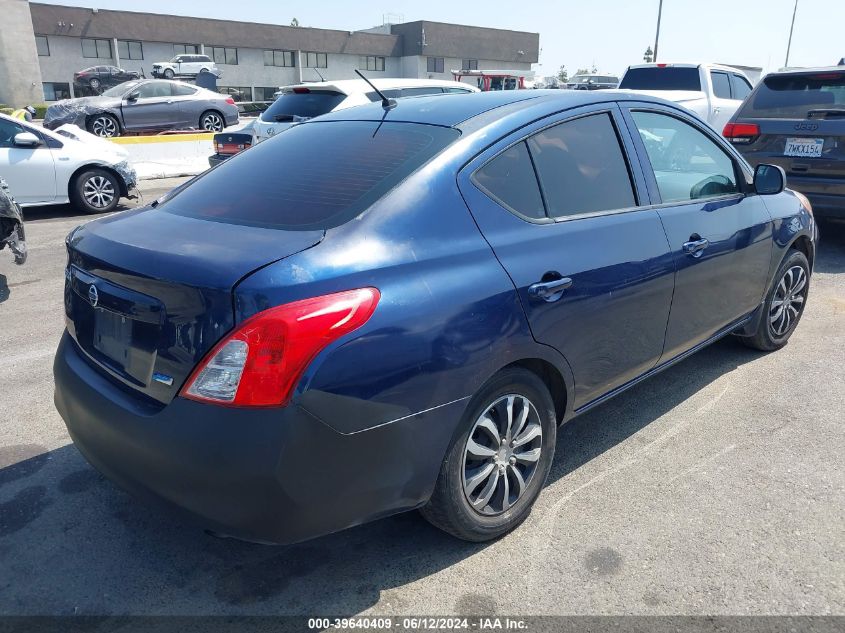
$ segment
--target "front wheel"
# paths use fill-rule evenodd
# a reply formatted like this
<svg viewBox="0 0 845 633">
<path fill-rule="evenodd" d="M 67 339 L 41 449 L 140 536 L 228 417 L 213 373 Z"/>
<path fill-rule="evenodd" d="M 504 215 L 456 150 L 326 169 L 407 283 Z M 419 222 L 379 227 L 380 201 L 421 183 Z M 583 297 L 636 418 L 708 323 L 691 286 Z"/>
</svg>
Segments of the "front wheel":
<svg viewBox="0 0 845 633">
<path fill-rule="evenodd" d="M 101 84 L 100 80 L 96 78 L 92 78 L 89 83 L 90 87 L 94 92 L 99 91 Z"/>
<path fill-rule="evenodd" d="M 201 117 L 199 123 L 199 128 L 209 132 L 221 132 L 224 127 L 224 121 L 222 115 L 214 111 L 210 111 L 204 113 Z"/>
<path fill-rule="evenodd" d="M 172 79 L 176 76 L 175 75 L 174 71 L 171 69 L 165 69 L 164 74 L 164 78 L 168 79 Z"/>
<path fill-rule="evenodd" d="M 805 307 L 808 295 L 810 278 L 810 268 L 806 256 L 798 250 L 790 250 L 778 270 L 764 302 L 763 313 L 755 333 L 751 336 L 742 339 L 747 346 L 764 351 L 773 351 L 784 347 L 797 326 Z"/>
<path fill-rule="evenodd" d="M 87 214 L 103 213 L 112 211 L 118 204 L 120 197 L 120 187 L 116 176 L 110 172 L 102 169 L 93 168 L 85 171 L 79 175 L 71 185 L 70 196 L 73 203 L 78 209 Z"/>
<path fill-rule="evenodd" d="M 547 478 L 554 457 L 557 426 L 554 405 L 547 387 L 534 373 L 522 368 L 509 368 L 494 376 L 473 399 L 461 423 L 461 432 L 445 457 L 432 497 L 420 511 L 429 522 L 461 539 L 477 542 L 495 539 L 514 529 L 527 517 Z"/>
<path fill-rule="evenodd" d="M 98 114 L 90 119 L 87 126 L 90 133 L 105 138 L 110 138 L 120 136 L 120 126 L 117 120 L 114 116 L 107 114 Z"/>
</svg>

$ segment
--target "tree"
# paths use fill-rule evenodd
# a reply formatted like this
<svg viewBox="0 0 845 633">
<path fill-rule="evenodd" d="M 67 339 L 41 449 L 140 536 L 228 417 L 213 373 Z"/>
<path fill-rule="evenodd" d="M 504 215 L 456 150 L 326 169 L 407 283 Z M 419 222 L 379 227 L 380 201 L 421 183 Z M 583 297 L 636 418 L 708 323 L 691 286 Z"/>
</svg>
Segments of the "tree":
<svg viewBox="0 0 845 633">
<path fill-rule="evenodd" d="M 295 16 L 291 21 L 290 26 L 293 27 L 299 27 L 300 25 L 298 20 Z"/>
<path fill-rule="evenodd" d="M 649 46 L 645 52 L 643 58 L 646 63 L 651 63 L 653 59 L 654 54 L 651 47 Z"/>
<path fill-rule="evenodd" d="M 557 76 L 560 82 L 564 82 L 564 83 L 568 81 L 568 72 L 565 66 L 566 65 L 561 65 L 558 73 Z"/>
</svg>

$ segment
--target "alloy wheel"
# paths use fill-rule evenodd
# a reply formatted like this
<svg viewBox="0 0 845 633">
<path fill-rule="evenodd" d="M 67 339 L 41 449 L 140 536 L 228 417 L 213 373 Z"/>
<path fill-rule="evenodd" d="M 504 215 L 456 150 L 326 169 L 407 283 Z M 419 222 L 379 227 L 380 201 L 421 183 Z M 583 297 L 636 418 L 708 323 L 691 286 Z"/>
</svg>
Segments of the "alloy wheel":
<svg viewBox="0 0 845 633">
<path fill-rule="evenodd" d="M 770 328 L 774 336 L 780 337 L 787 333 L 800 316 L 806 298 L 807 282 L 807 276 L 803 267 L 795 265 L 789 268 L 784 274 L 777 286 L 771 304 L 769 315 Z"/>
<path fill-rule="evenodd" d="M 101 209 L 106 208 L 111 204 L 115 197 L 115 189 L 111 181 L 106 177 L 99 175 L 95 175 L 85 181 L 82 190 L 82 194 L 87 204 L 94 208 Z"/>
<path fill-rule="evenodd" d="M 116 122 L 111 117 L 105 116 L 99 116 L 92 122 L 92 130 L 95 135 L 108 138 L 116 136 L 118 131 Z"/>
<path fill-rule="evenodd" d="M 223 128 L 223 124 L 222 117 L 215 113 L 209 113 L 204 116 L 202 122 L 202 128 L 207 131 L 220 132 Z"/>
<path fill-rule="evenodd" d="M 529 399 L 519 394 L 509 394 L 496 400 L 477 419 L 470 433 L 464 450 L 463 471 L 463 488 L 467 501 L 476 512 L 488 516 L 501 514 L 513 506 L 524 494 L 536 473 L 542 450 L 542 427 L 537 409 Z"/>
</svg>

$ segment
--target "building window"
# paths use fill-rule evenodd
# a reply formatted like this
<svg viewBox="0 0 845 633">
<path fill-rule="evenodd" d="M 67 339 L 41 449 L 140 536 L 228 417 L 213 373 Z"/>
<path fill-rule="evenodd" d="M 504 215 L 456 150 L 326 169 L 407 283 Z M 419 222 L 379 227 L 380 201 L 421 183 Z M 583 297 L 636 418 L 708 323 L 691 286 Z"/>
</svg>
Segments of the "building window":
<svg viewBox="0 0 845 633">
<path fill-rule="evenodd" d="M 142 43 L 137 41 L 118 41 L 118 53 L 121 60 L 144 60 Z"/>
<path fill-rule="evenodd" d="M 174 44 L 173 46 L 174 56 L 184 54 L 193 54 L 195 55 L 200 53 L 200 49 L 199 45 L 191 44 Z"/>
<path fill-rule="evenodd" d="M 218 86 L 218 92 L 225 95 L 230 96 L 234 99 L 235 102 L 247 102 L 252 101 L 252 91 L 251 87 L 223 86 Z"/>
<path fill-rule="evenodd" d="M 445 62 L 444 58 L 440 57 L 427 57 L 427 72 L 434 73 L 444 73 Z"/>
<path fill-rule="evenodd" d="M 57 101 L 71 98 L 70 85 L 67 83 L 45 82 L 43 85 L 44 101 Z"/>
<path fill-rule="evenodd" d="M 277 87 L 255 87 L 254 90 L 254 95 L 255 101 L 264 101 L 271 102 L 275 100 L 274 94 L 280 89 Z"/>
<path fill-rule="evenodd" d="M 478 59 L 464 59 L 462 63 L 462 70 L 478 70 Z"/>
<path fill-rule="evenodd" d="M 35 37 L 38 56 L 50 56 L 49 42 L 47 36 L 37 35 Z"/>
<path fill-rule="evenodd" d="M 238 48 L 233 48 L 210 46 L 206 46 L 205 49 L 206 54 L 217 64 L 234 65 L 238 65 Z"/>
<path fill-rule="evenodd" d="M 360 62 L 360 67 L 370 71 L 385 71 L 385 57 L 381 56 L 362 56 Z"/>
<path fill-rule="evenodd" d="M 111 41 L 107 39 L 92 39 L 84 38 L 81 40 L 82 48 L 82 55 L 84 58 L 113 59 Z"/>
<path fill-rule="evenodd" d="M 275 50 L 264 50 L 264 66 L 291 67 L 295 67 L 295 54 L 293 51 Z"/>
<path fill-rule="evenodd" d="M 304 66 L 310 68 L 327 68 L 327 53 L 311 52 L 304 52 L 302 53 L 305 58 L 305 62 Z"/>
</svg>

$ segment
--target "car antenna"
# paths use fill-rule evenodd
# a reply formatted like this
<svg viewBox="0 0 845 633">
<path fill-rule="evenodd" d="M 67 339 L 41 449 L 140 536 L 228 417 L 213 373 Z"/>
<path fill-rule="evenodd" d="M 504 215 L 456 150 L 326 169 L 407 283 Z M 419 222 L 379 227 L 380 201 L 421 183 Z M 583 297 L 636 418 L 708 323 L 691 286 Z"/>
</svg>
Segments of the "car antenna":
<svg viewBox="0 0 845 633">
<path fill-rule="evenodd" d="M 357 69 L 354 71 L 368 84 L 369 84 L 381 99 L 382 101 L 382 106 L 385 110 L 389 110 L 396 107 L 397 103 L 395 100 L 387 98 L 366 76 Z"/>
<path fill-rule="evenodd" d="M 311 69 L 320 77 L 320 80 L 324 82 L 326 81 L 325 79 L 319 71 L 318 69 L 314 68 Z"/>
</svg>

